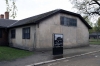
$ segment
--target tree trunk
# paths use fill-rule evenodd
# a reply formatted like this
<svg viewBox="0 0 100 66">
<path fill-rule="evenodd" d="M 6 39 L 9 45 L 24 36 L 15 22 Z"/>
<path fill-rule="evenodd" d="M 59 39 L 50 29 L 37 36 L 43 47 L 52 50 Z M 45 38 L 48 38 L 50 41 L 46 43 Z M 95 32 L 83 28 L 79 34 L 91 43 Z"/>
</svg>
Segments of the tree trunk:
<svg viewBox="0 0 100 66">
<path fill-rule="evenodd" d="M 98 40 L 98 31 L 97 33 L 97 42 Z"/>
</svg>

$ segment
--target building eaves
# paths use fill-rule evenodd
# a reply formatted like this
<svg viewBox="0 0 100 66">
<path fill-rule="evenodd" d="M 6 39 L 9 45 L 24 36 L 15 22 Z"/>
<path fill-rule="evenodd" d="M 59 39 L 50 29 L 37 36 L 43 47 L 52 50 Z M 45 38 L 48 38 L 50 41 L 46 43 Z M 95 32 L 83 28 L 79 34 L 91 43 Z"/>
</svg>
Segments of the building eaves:
<svg viewBox="0 0 100 66">
<path fill-rule="evenodd" d="M 88 29 L 92 29 L 92 27 L 84 20 L 80 14 L 75 13 L 64 10 L 60 9 L 58 9 L 48 12 L 38 15 L 34 16 L 24 19 L 20 20 L 9 27 L 16 27 L 30 24 L 37 24 L 41 22 L 41 21 L 46 19 L 56 14 L 61 13 L 67 14 L 78 17 L 88 28 Z"/>
<path fill-rule="evenodd" d="M 8 26 L 9 26 L 13 23 L 17 21 L 17 20 L 4 19 L 0 19 L 0 26 L 3 28 L 8 28 Z"/>
</svg>

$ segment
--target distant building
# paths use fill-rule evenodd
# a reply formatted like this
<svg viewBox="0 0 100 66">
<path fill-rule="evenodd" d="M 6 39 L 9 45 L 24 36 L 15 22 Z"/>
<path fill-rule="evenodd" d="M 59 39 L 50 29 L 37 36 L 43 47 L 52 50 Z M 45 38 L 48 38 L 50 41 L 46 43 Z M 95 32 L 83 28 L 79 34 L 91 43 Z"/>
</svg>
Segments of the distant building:
<svg viewBox="0 0 100 66">
<path fill-rule="evenodd" d="M 100 32 L 96 32 L 89 34 L 89 39 L 94 38 L 95 39 L 99 38 L 100 40 Z"/>
</svg>

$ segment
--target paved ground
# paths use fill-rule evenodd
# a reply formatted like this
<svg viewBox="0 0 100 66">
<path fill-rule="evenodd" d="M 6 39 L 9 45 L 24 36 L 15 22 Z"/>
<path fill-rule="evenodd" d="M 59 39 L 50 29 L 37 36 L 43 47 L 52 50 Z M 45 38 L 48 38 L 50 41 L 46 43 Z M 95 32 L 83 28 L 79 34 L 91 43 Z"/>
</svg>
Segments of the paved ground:
<svg viewBox="0 0 100 66">
<path fill-rule="evenodd" d="M 96 52 L 98 53 L 94 53 L 82 56 L 72 58 L 64 60 L 58 61 L 51 63 L 40 65 L 38 66 L 100 66 L 100 52 Z"/>
<path fill-rule="evenodd" d="M 53 51 L 50 51 L 46 52 L 35 52 L 34 55 L 24 58 L 20 59 L 18 59 L 10 61 L 6 61 L 0 62 L 0 66 L 22 66 L 29 65 L 35 63 L 46 61 L 51 60 L 53 59 L 52 52 Z M 64 57 L 68 57 L 81 54 L 89 52 L 94 51 L 100 50 L 100 45 L 92 45 L 88 47 L 77 48 L 71 49 L 65 49 L 64 52 Z"/>
</svg>

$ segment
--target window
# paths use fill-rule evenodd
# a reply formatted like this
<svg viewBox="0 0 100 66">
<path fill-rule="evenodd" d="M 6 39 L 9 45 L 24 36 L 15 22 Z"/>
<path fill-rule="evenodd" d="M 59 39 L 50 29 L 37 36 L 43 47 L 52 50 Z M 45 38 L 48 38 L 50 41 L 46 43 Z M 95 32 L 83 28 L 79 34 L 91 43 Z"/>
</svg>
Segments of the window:
<svg viewBox="0 0 100 66">
<path fill-rule="evenodd" d="M 72 18 L 64 17 L 63 16 L 59 19 L 61 19 L 61 25 L 68 26 L 77 26 L 77 20 Z"/>
<path fill-rule="evenodd" d="M 15 38 L 15 29 L 14 29 L 12 30 L 11 31 L 11 38 Z"/>
<path fill-rule="evenodd" d="M 0 28 L 0 38 L 2 38 L 2 30 Z"/>
<path fill-rule="evenodd" d="M 28 28 L 23 28 L 23 39 L 30 39 L 30 27 L 26 27 Z"/>
<path fill-rule="evenodd" d="M 70 18 L 69 25 L 70 26 L 77 26 L 77 20 L 75 19 Z"/>
<path fill-rule="evenodd" d="M 63 25 L 64 25 L 64 17 L 60 17 L 60 21 L 61 19 L 60 24 Z"/>
</svg>

